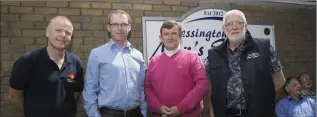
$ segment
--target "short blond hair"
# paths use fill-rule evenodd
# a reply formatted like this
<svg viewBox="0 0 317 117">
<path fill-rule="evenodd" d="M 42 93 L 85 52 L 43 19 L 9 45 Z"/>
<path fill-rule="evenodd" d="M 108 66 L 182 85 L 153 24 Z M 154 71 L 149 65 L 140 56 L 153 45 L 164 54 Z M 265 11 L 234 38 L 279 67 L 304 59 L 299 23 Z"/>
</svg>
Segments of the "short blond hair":
<svg viewBox="0 0 317 117">
<path fill-rule="evenodd" d="M 108 24 L 110 24 L 110 21 L 113 14 L 116 14 L 127 15 L 128 19 L 128 23 L 131 24 L 132 22 L 132 20 L 130 16 L 126 11 L 122 10 L 118 9 L 120 10 L 113 10 L 113 11 L 109 13 L 108 18 Z"/>
</svg>

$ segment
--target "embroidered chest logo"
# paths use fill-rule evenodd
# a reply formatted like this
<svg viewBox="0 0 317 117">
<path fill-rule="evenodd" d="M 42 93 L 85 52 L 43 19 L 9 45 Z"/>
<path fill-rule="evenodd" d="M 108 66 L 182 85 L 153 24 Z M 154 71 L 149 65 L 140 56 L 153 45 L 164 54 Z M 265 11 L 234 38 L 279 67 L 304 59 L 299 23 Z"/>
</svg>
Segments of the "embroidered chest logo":
<svg viewBox="0 0 317 117">
<path fill-rule="evenodd" d="M 75 82 L 74 78 L 75 80 L 75 74 L 71 72 L 69 72 L 68 75 L 67 82 L 74 83 Z"/>
<path fill-rule="evenodd" d="M 260 57 L 260 54 L 258 53 L 250 53 L 249 55 L 248 53 L 247 60 L 252 59 L 254 59 Z"/>
</svg>

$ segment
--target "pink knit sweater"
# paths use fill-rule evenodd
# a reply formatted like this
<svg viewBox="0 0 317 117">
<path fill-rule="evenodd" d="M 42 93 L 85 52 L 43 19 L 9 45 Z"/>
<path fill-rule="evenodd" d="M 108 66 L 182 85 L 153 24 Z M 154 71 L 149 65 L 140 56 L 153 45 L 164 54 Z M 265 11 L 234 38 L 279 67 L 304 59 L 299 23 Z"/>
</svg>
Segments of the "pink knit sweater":
<svg viewBox="0 0 317 117">
<path fill-rule="evenodd" d="M 146 80 L 145 85 L 145 90 L 146 98 L 148 106 L 153 113 L 155 117 L 160 117 L 159 110 L 160 106 L 164 105 L 168 107 L 176 106 L 177 107 L 181 117 L 197 117 L 201 112 L 203 108 L 203 104 L 202 100 L 207 91 L 207 84 L 208 82 L 205 70 L 202 62 L 199 56 L 195 53 L 188 50 L 182 49 L 170 57 L 167 56 L 164 52 L 157 55 L 153 57 L 150 61 L 148 68 Z"/>
</svg>

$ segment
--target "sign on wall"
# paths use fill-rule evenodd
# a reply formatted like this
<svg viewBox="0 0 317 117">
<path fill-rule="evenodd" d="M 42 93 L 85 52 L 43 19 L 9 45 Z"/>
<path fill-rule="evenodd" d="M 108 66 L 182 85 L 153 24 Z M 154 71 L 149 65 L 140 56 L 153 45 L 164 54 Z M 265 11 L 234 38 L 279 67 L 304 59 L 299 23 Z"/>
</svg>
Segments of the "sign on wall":
<svg viewBox="0 0 317 117">
<path fill-rule="evenodd" d="M 160 32 L 160 28 L 164 21 L 169 20 L 175 20 L 182 25 L 182 43 L 181 47 L 185 49 L 196 51 L 199 56 L 204 60 L 205 60 L 208 54 L 209 49 L 219 45 L 224 42 L 225 34 L 222 30 L 223 18 L 224 15 L 228 10 L 217 8 L 203 7 L 199 7 L 192 10 L 187 13 L 181 18 L 167 17 L 142 17 L 143 42 L 143 51 L 146 64 L 147 67 L 148 62 L 154 55 L 165 51 L 163 45 L 160 40 L 159 37 Z M 254 38 L 269 39 L 273 47 L 275 47 L 274 30 L 274 25 L 252 24 L 252 21 L 248 21 L 247 29 L 249 30 L 251 34 Z"/>
</svg>

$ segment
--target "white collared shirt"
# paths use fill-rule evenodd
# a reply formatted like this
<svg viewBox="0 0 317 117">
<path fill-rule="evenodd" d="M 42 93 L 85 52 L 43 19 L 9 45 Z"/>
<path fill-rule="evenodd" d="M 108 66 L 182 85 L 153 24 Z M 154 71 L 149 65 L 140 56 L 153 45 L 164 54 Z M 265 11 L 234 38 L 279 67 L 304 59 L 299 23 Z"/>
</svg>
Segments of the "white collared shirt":
<svg viewBox="0 0 317 117">
<path fill-rule="evenodd" d="M 176 53 L 180 50 L 180 43 L 177 48 L 174 50 L 167 50 L 165 47 L 165 51 L 164 51 L 166 55 L 170 57 Z"/>
</svg>

